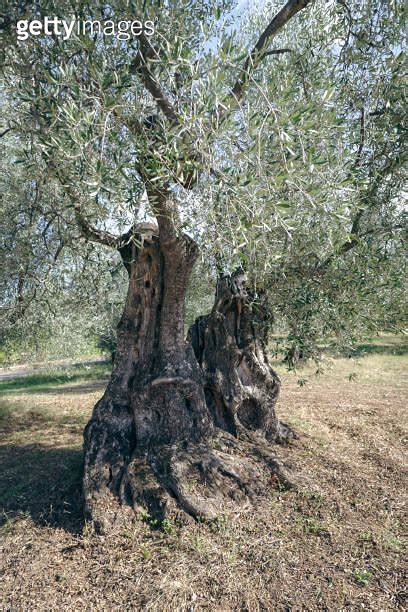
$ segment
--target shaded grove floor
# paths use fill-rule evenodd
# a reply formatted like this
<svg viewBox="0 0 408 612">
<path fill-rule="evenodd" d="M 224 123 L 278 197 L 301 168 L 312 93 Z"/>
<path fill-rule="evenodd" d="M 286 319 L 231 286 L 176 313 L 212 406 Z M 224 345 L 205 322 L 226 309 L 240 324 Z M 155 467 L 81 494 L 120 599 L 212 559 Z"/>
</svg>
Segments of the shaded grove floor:
<svg viewBox="0 0 408 612">
<path fill-rule="evenodd" d="M 0 486 L 1 520 L 1 609 L 70 610 L 341 610 L 404 610 L 406 539 L 404 535 L 404 491 L 407 487 L 406 464 L 408 382 L 404 355 L 372 355 L 357 364 L 349 360 L 336 360 L 326 375 L 299 387 L 296 376 L 286 374 L 277 412 L 299 432 L 299 438 L 291 446 L 277 449 L 278 457 L 291 466 L 299 483 L 298 491 L 279 491 L 239 516 L 225 516 L 210 527 L 192 522 L 184 525 L 164 524 L 164 531 L 155 530 L 144 516 L 133 526 L 109 538 L 95 536 L 81 520 L 79 486 L 81 463 L 82 429 L 104 385 L 94 381 L 76 382 L 39 389 L 19 387 L 3 393 L 1 404 Z"/>
</svg>

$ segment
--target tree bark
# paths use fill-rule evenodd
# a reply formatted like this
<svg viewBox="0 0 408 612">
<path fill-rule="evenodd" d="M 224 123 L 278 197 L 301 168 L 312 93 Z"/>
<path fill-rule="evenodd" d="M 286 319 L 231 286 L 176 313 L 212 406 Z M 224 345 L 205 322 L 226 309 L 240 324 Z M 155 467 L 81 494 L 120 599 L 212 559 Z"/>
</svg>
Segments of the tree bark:
<svg viewBox="0 0 408 612">
<path fill-rule="evenodd" d="M 206 401 L 216 426 L 238 437 L 254 438 L 254 435 L 276 443 L 286 442 L 293 435 L 290 429 L 278 420 L 275 411 L 275 407 L 279 394 L 281 381 L 278 375 L 269 364 L 266 351 L 270 322 L 261 297 L 254 299 L 245 289 L 245 275 L 239 270 L 232 275 L 226 275 L 218 279 L 214 307 L 209 315 L 198 318 L 188 332 L 197 359 L 203 371 Z"/>
<path fill-rule="evenodd" d="M 171 515 L 180 516 L 180 510 L 196 518 L 207 519 L 216 517 L 220 512 L 262 494 L 271 484 L 271 474 L 288 483 L 287 475 L 271 453 L 267 442 L 286 440 L 289 432 L 276 418 L 274 408 L 279 389 L 279 378 L 268 365 L 263 344 L 256 340 L 256 331 L 241 280 L 237 276 L 219 281 L 216 303 L 211 314 L 197 322 L 190 333 L 192 343 L 184 339 L 184 299 L 190 274 L 197 256 L 196 244 L 186 235 L 177 236 L 167 231 L 166 222 L 159 220 L 160 229 L 148 234 L 136 233 L 133 240 L 119 249 L 129 274 L 129 288 L 123 315 L 118 327 L 118 343 L 111 378 L 104 395 L 96 405 L 84 434 L 85 457 L 83 486 L 86 515 L 98 530 L 105 531 L 143 511 L 159 522 Z"/>
</svg>

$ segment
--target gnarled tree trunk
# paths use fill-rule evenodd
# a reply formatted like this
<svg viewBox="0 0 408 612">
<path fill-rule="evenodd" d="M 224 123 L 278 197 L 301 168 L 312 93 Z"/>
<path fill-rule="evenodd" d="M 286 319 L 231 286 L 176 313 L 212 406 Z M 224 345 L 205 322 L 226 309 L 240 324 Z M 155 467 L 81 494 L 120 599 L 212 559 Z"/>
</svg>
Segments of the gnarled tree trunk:
<svg viewBox="0 0 408 612">
<path fill-rule="evenodd" d="M 119 250 L 129 274 L 129 288 L 123 315 L 118 327 L 118 343 L 111 379 L 103 397 L 96 405 L 84 435 L 85 464 L 84 469 L 84 493 L 86 514 L 98 528 L 103 530 L 143 509 L 159 521 L 181 509 L 197 518 L 214 518 L 221 510 L 264 492 L 271 482 L 271 472 L 285 480 L 286 475 L 268 448 L 267 441 L 283 441 L 289 433 L 275 417 L 274 407 L 279 389 L 279 378 L 268 365 L 263 344 L 257 338 L 241 277 L 225 278 L 218 283 L 216 302 L 210 315 L 197 321 L 190 332 L 191 342 L 184 339 L 184 300 L 189 277 L 197 255 L 197 246 L 188 236 L 166 232 L 165 226 L 147 234 L 135 234 L 134 239 Z"/>
<path fill-rule="evenodd" d="M 189 331 L 189 336 L 197 359 L 203 371 L 206 401 L 216 426 L 239 438 L 254 439 L 254 436 L 263 438 L 270 442 L 285 442 L 292 434 L 288 427 L 279 421 L 274 410 L 280 388 L 280 380 L 278 375 L 269 364 L 266 352 L 268 329 L 267 313 L 260 300 L 252 299 L 245 289 L 245 276 L 240 270 L 232 275 L 225 275 L 218 280 L 214 307 L 209 315 L 199 317 Z"/>
</svg>

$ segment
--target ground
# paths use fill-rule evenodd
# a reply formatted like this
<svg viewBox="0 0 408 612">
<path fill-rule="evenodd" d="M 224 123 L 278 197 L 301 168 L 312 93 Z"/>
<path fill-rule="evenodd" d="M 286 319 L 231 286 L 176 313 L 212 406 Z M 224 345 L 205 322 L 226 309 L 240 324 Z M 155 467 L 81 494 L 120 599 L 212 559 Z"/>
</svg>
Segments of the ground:
<svg viewBox="0 0 408 612">
<path fill-rule="evenodd" d="M 277 408 L 279 415 L 296 429 L 300 437 L 289 446 L 276 448 L 278 456 L 291 468 L 299 485 L 297 490 L 277 490 L 266 499 L 239 515 L 225 516 L 211 526 L 197 523 L 152 525 L 148 516 L 140 516 L 136 524 L 110 537 L 96 536 L 81 519 L 79 487 L 81 467 L 82 431 L 93 405 L 103 391 L 106 365 L 65 370 L 56 381 L 55 374 L 1 382 L 0 501 L 3 509 L 1 535 L 1 610 L 251 610 L 406 610 L 406 539 L 403 534 L 406 475 L 404 452 L 408 438 L 406 411 L 408 388 L 405 346 L 383 343 L 369 349 L 358 362 L 343 358 L 333 360 L 325 374 L 300 386 L 297 381 L 313 374 L 310 367 L 300 374 L 286 373 L 281 364 L 275 364 L 283 375 L 283 389 Z"/>
</svg>

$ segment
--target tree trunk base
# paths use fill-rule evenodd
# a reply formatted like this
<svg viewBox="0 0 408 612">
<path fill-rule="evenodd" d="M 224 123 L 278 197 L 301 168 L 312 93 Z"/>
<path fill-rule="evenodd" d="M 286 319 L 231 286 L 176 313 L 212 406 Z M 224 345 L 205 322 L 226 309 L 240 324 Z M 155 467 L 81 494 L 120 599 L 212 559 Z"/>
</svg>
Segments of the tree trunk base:
<svg viewBox="0 0 408 612">
<path fill-rule="evenodd" d="M 118 491 L 114 493 L 108 486 L 103 494 L 88 500 L 88 511 L 98 532 L 106 533 L 123 526 L 136 517 L 148 520 L 152 525 L 161 526 L 165 520 L 185 522 L 187 515 L 198 521 L 207 522 L 212 521 L 227 513 L 235 513 L 240 510 L 251 507 L 277 487 L 287 489 L 295 486 L 285 467 L 280 463 L 267 445 L 260 440 L 238 440 L 226 432 L 218 432 L 204 443 L 162 446 L 148 456 L 141 457 L 136 451 L 124 470 Z"/>
<path fill-rule="evenodd" d="M 278 485 L 291 486 L 288 474 L 270 451 L 270 443 L 287 441 L 293 433 L 277 419 L 274 409 L 281 382 L 268 363 L 263 342 L 253 321 L 255 312 L 248 300 L 241 275 L 225 278 L 218 283 L 215 305 L 210 315 L 197 321 L 190 332 L 191 343 L 185 340 L 183 320 L 184 296 L 195 255 L 194 245 L 187 236 L 163 243 L 155 236 L 140 236 L 141 248 L 132 243 L 122 254 L 130 276 L 128 297 L 118 331 L 118 344 L 111 379 L 105 394 L 95 407 L 84 434 L 85 459 L 84 484 L 85 513 L 98 531 L 107 532 L 130 521 L 133 515 L 141 515 L 158 524 L 166 519 L 179 518 L 182 513 L 197 520 L 212 520 L 221 514 L 246 506 Z"/>
</svg>

